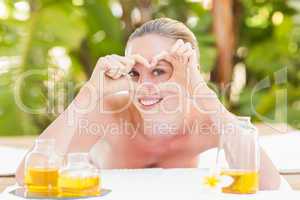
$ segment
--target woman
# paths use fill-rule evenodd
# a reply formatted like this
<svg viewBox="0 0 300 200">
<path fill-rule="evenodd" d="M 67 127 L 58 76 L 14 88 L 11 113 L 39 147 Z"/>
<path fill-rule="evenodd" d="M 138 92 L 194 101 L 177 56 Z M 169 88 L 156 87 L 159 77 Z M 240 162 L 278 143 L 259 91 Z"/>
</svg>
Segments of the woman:
<svg viewBox="0 0 300 200">
<path fill-rule="evenodd" d="M 233 133 L 238 134 L 238 121 L 235 116 L 226 110 L 212 91 L 207 87 L 198 70 L 199 52 L 195 36 L 184 24 L 174 20 L 165 18 L 159 18 L 145 23 L 130 36 L 126 47 L 125 56 L 111 55 L 100 58 L 90 79 L 82 88 L 76 98 L 64 112 L 41 134 L 40 138 L 55 138 L 58 153 L 64 155 L 69 152 L 80 151 L 89 151 L 97 142 L 100 146 L 99 154 L 102 168 L 136 168 L 159 167 L 167 168 L 176 167 L 198 167 L 197 158 L 199 154 L 218 145 L 221 133 L 229 135 L 233 125 L 235 128 Z M 260 189 L 278 189 L 280 182 L 280 176 L 273 165 L 266 155 L 262 152 L 260 172 L 261 176 Z M 23 176 L 23 164 L 21 164 L 17 172 L 17 181 L 22 184 Z"/>
</svg>

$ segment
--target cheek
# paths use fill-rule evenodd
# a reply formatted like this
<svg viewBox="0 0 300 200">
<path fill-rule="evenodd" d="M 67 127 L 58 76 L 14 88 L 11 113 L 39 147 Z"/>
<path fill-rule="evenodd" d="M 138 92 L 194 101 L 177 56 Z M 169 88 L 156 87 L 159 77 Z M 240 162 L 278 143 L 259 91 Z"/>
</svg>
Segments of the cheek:
<svg viewBox="0 0 300 200">
<path fill-rule="evenodd" d="M 164 113 L 174 114 L 178 113 L 182 113 L 185 109 L 185 103 L 183 98 L 179 95 L 172 95 L 165 97 L 161 102 L 161 111 Z"/>
<path fill-rule="evenodd" d="M 173 76 L 168 80 L 171 82 L 173 82 L 179 84 L 181 87 L 186 88 L 186 87 L 189 83 L 190 78 L 189 75 L 185 74 L 187 73 L 181 72 L 183 73 L 175 73 L 177 74 Z"/>
<path fill-rule="evenodd" d="M 182 97 L 181 92 L 178 88 L 178 86 L 171 84 L 173 85 L 170 85 L 166 88 L 160 88 L 160 95 L 163 99 L 162 104 L 166 107 L 170 107 L 168 106 L 174 107 L 175 105 L 179 105 Z"/>
<path fill-rule="evenodd" d="M 161 107 L 162 106 L 166 109 L 164 110 L 170 111 L 175 113 L 179 112 L 180 113 L 184 112 L 185 109 L 188 104 L 189 99 L 185 89 L 182 85 L 177 82 L 169 81 L 168 83 L 160 85 L 160 94 L 163 99 L 161 103 Z"/>
<path fill-rule="evenodd" d="M 156 80 L 154 81 L 158 83 L 165 82 L 171 79 L 172 74 L 170 73 L 166 73 L 159 76 L 153 78 Z"/>
</svg>

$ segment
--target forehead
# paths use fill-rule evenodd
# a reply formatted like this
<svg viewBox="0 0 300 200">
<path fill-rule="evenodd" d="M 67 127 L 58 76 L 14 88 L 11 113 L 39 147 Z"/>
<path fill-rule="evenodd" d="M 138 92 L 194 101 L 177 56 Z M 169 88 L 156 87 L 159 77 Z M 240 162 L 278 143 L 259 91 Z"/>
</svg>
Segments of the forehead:
<svg viewBox="0 0 300 200">
<path fill-rule="evenodd" d="M 146 34 L 146 35 L 135 38 L 130 41 L 127 46 L 126 51 L 126 55 L 139 54 L 144 57 L 149 61 L 156 55 L 163 51 L 166 51 L 170 49 L 175 42 L 175 39 L 170 38 L 156 34 Z"/>
</svg>

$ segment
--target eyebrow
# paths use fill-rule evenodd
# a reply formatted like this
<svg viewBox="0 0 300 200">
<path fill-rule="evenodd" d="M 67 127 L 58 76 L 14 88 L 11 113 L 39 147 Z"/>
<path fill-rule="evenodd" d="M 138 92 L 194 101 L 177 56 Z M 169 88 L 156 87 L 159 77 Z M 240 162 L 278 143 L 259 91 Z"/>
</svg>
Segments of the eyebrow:
<svg viewBox="0 0 300 200">
<path fill-rule="evenodd" d="M 171 66 L 173 65 L 169 62 L 165 60 L 162 60 L 158 61 L 158 64 L 166 64 Z"/>
</svg>

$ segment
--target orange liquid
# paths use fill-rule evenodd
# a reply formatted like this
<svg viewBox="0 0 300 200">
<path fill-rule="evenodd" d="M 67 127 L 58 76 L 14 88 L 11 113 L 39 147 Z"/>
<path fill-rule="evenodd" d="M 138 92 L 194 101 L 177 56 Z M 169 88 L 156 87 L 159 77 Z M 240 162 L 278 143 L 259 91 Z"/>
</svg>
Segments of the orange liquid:
<svg viewBox="0 0 300 200">
<path fill-rule="evenodd" d="M 246 194 L 252 194 L 257 192 L 258 191 L 259 183 L 259 175 L 257 171 L 241 171 L 235 170 L 237 171 L 224 171 L 220 174 L 229 176 L 233 178 L 233 182 L 231 185 L 222 188 L 222 192 L 227 193 Z"/>
<path fill-rule="evenodd" d="M 60 196 L 65 197 L 76 197 L 91 196 L 95 196 L 100 195 L 100 179 L 98 176 L 92 177 L 73 177 L 66 175 L 60 175 L 59 180 Z"/>
<path fill-rule="evenodd" d="M 58 176 L 59 174 L 58 169 L 54 168 L 30 168 L 26 171 L 25 178 L 25 184 L 28 192 L 32 193 L 36 193 L 43 196 L 55 196 L 58 194 L 58 190 L 57 186 L 58 182 Z"/>
</svg>

